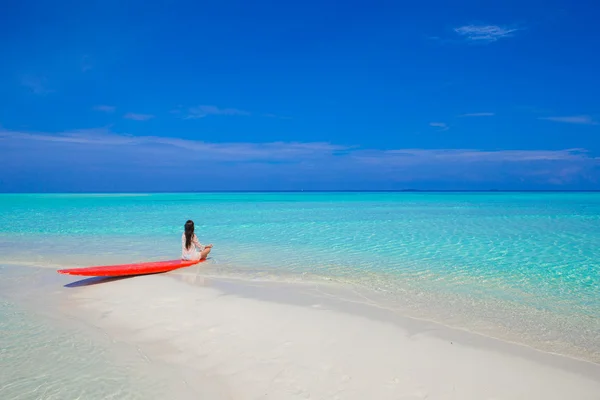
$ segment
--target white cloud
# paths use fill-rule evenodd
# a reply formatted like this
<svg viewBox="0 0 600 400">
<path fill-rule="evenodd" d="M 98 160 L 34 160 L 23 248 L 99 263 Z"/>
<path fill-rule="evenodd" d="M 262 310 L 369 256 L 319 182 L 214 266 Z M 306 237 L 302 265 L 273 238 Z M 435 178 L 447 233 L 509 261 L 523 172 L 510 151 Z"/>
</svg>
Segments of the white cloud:
<svg viewBox="0 0 600 400">
<path fill-rule="evenodd" d="M 568 123 L 572 124 L 593 125 L 599 125 L 599 122 L 594 120 L 591 116 L 587 115 L 581 115 L 577 116 L 555 117 L 542 117 L 538 119 L 556 122 Z"/>
<path fill-rule="evenodd" d="M 432 122 L 428 124 L 432 127 L 435 127 L 440 128 L 441 131 L 444 131 L 449 129 L 448 125 L 446 123 L 440 122 Z"/>
<path fill-rule="evenodd" d="M 413 165 L 435 161 L 452 163 L 456 162 L 467 163 L 474 163 L 478 162 L 487 163 L 518 162 L 553 161 L 574 161 L 589 157 L 585 149 L 546 150 L 509 150 L 487 151 L 472 149 L 404 149 L 400 150 L 391 150 L 371 153 L 367 151 L 358 155 L 371 162 L 381 162 L 388 163 L 391 161 L 397 164 L 409 164 Z"/>
<path fill-rule="evenodd" d="M 115 134 L 106 129 L 85 129 L 70 131 L 54 134 L 31 132 L 0 131 L 0 138 L 19 140 L 33 141 L 80 144 L 91 145 L 101 145 L 105 146 L 125 144 L 132 144 L 136 143 L 138 139 L 132 136 Z"/>
<path fill-rule="evenodd" d="M 347 151 L 349 147 L 319 142 L 310 142 L 306 143 L 298 142 L 246 143 L 212 143 L 200 141 L 176 138 L 152 136 L 136 136 L 115 134 L 105 129 L 92 129 L 69 131 L 56 134 L 0 131 L 0 138 L 19 140 L 77 144 L 100 147 L 131 145 L 141 150 L 159 145 L 167 152 L 169 148 L 189 150 L 192 158 L 195 153 L 205 159 L 212 159 L 238 161 L 251 160 L 281 160 L 303 158 L 317 158 L 322 156 Z"/>
<path fill-rule="evenodd" d="M 207 105 L 199 105 L 201 106 L 192 107 L 187 110 L 187 114 L 184 119 L 194 119 L 203 118 L 210 115 L 216 115 L 239 116 L 247 116 L 251 114 L 246 111 L 233 108 L 220 108 L 215 106 Z"/>
<path fill-rule="evenodd" d="M 22 158 L 30 159 L 41 166 L 50 164 L 57 168 L 78 168 L 90 172 L 108 168 L 126 171 L 144 171 L 144 175 L 155 173 L 165 177 L 178 175 L 183 168 L 198 179 L 204 179 L 208 170 L 215 172 L 215 185 L 225 178 L 232 189 L 247 184 L 258 185 L 276 178 L 284 182 L 327 182 L 323 188 L 334 187 L 344 181 L 397 183 L 424 182 L 455 182 L 506 183 L 527 181 L 533 184 L 556 185 L 590 182 L 596 185 L 600 177 L 600 160 L 582 149 L 546 150 L 505 150 L 491 151 L 475 149 L 398 149 L 392 150 L 370 149 L 319 142 L 215 143 L 170 137 L 117 134 L 106 129 L 80 130 L 56 133 L 8 131 L 0 129 L 0 171 L 16 171 L 22 167 Z M 163 184 L 169 180 L 164 177 Z"/>
<path fill-rule="evenodd" d="M 515 28 L 511 28 L 494 25 L 466 25 L 453 29 L 457 34 L 469 41 L 483 43 L 489 43 L 494 42 L 500 39 L 510 37 L 520 29 Z"/>
<path fill-rule="evenodd" d="M 600 159 L 591 157 L 585 149 L 578 148 L 559 150 L 505 150 L 489 151 L 474 149 L 402 149 L 389 150 L 364 149 L 353 146 L 338 145 L 324 142 L 281 142 L 251 143 L 247 142 L 215 143 L 170 137 L 148 136 L 137 136 L 114 133 L 106 129 L 86 129 L 55 133 L 25 132 L 5 130 L 0 130 L 0 139 L 25 142 L 52 142 L 104 147 L 129 145 L 135 146 L 137 150 L 158 145 L 165 151 L 169 148 L 189 150 L 190 157 L 196 154 L 199 158 L 243 161 L 248 160 L 297 160 L 306 158 L 339 157 L 363 161 L 368 163 L 401 164 L 414 165 L 435 162 L 484 162 L 488 163 L 506 162 L 559 161 L 594 160 L 600 164 Z"/>
<path fill-rule="evenodd" d="M 146 114 L 130 113 L 128 113 L 124 115 L 124 118 L 127 119 L 139 121 L 146 121 L 150 119 L 154 118 L 154 115 Z"/>
<path fill-rule="evenodd" d="M 495 114 L 496 113 L 488 112 L 481 112 L 479 113 L 472 113 L 462 114 L 461 117 L 479 117 L 494 116 Z"/>
<path fill-rule="evenodd" d="M 98 105 L 93 107 L 94 110 L 97 111 L 105 112 L 110 113 L 114 112 L 116 109 L 117 108 L 113 106 L 103 105 Z"/>
</svg>

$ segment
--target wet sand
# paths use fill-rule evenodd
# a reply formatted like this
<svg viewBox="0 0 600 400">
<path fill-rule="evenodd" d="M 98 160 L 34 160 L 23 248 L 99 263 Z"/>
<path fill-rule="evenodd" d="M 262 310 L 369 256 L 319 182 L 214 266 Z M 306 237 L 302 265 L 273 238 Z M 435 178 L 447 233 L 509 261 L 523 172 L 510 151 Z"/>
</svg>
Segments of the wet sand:
<svg viewBox="0 0 600 400">
<path fill-rule="evenodd" d="M 346 287 L 323 284 L 261 282 L 205 277 L 192 269 L 176 273 L 121 279 L 87 279 L 78 281 L 76 277 L 51 277 L 59 283 L 57 312 L 99 330 L 116 342 L 137 348 L 147 363 L 166 366 L 176 371 L 182 381 L 173 383 L 172 399 L 188 398 L 189 393 L 208 399 L 459 399 L 463 400 L 500 399 L 598 399 L 600 391 L 600 365 L 551 354 L 426 321 L 406 317 Z"/>
</svg>

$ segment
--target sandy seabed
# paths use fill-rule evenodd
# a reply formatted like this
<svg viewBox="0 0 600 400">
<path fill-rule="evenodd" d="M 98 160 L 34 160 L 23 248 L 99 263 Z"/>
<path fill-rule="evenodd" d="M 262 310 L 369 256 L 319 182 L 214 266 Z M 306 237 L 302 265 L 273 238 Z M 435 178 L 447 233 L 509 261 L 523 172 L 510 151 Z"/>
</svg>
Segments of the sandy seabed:
<svg viewBox="0 0 600 400">
<path fill-rule="evenodd" d="M 266 282 L 206 277 L 192 270 L 163 275 L 141 276 L 123 279 L 87 279 L 78 281 L 76 277 L 56 276 L 57 311 L 70 319 L 80 321 L 109 337 L 113 343 L 126 344 L 140 353 L 145 363 L 157 366 L 153 371 L 160 375 L 160 365 L 169 367 L 171 399 L 361 399 L 458 399 L 462 400 L 505 399 L 589 399 L 600 400 L 600 365 L 543 352 L 430 322 L 402 316 L 342 286 L 322 284 Z"/>
</svg>

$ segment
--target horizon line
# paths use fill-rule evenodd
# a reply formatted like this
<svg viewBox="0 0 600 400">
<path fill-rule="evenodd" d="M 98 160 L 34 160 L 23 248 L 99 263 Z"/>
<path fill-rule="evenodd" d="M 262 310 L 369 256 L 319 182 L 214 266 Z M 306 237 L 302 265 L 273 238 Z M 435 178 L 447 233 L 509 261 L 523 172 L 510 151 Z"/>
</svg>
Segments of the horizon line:
<svg viewBox="0 0 600 400">
<path fill-rule="evenodd" d="M 217 190 L 195 191 L 134 191 L 130 192 L 114 191 L 55 191 L 33 192 L 24 191 L 4 192 L 0 191 L 0 195 L 21 194 L 29 194 L 33 195 L 40 194 L 195 194 L 228 193 L 591 193 L 600 192 L 600 189 L 393 189 L 387 190 L 383 189 L 377 190 L 303 190 Z"/>
</svg>

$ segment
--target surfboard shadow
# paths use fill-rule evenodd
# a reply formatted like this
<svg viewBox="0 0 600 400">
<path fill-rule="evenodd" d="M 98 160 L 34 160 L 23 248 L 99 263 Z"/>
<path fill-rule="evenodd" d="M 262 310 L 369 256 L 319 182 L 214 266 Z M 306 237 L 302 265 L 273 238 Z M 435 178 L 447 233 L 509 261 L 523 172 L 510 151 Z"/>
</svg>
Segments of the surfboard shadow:
<svg viewBox="0 0 600 400">
<path fill-rule="evenodd" d="M 158 275 L 163 274 L 170 271 L 160 272 L 144 274 L 129 275 L 123 276 L 100 276 L 87 278 L 64 285 L 64 287 L 69 288 L 89 286 L 127 279 L 129 279 L 141 276 Z"/>
<path fill-rule="evenodd" d="M 116 277 L 92 277 L 73 282 L 72 282 L 63 286 L 66 288 L 72 288 L 90 286 L 100 284 L 107 283 L 115 281 L 127 279 L 135 277 L 136 276 L 120 276 Z"/>
</svg>

